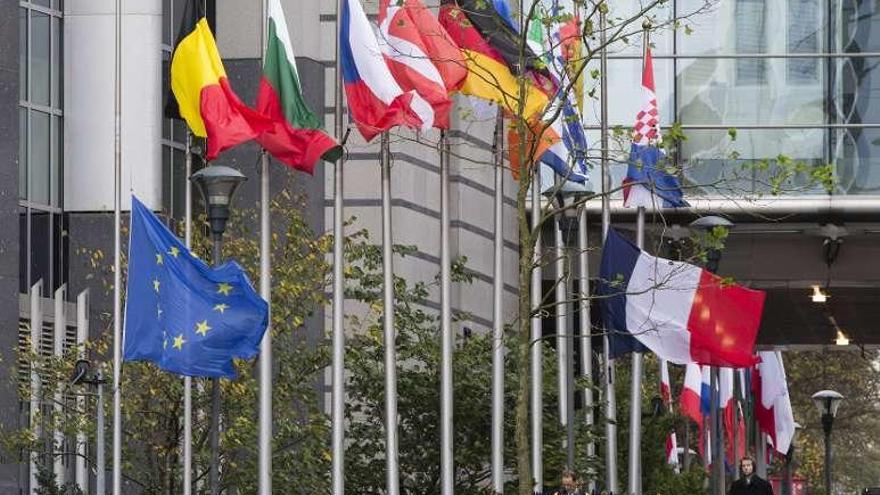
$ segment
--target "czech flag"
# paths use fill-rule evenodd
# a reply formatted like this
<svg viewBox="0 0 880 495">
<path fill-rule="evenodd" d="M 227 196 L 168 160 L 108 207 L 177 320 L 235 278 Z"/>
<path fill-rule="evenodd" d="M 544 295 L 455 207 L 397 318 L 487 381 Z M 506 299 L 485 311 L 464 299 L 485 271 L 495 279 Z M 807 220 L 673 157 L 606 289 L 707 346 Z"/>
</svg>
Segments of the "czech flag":
<svg viewBox="0 0 880 495">
<path fill-rule="evenodd" d="M 652 256 L 641 250 L 613 229 L 609 229 L 601 260 L 599 292 L 602 296 L 601 309 L 604 325 L 612 337 L 616 334 L 633 337 L 661 358 L 676 364 L 694 363 L 726 367 L 750 367 L 758 361 L 752 354 L 761 318 L 766 293 L 725 282 L 719 277 L 697 266 Z"/>
<path fill-rule="evenodd" d="M 686 207 L 690 205 L 683 199 L 683 194 L 678 179 L 658 166 L 665 158 L 658 144 L 660 140 L 659 115 L 653 75 L 653 65 L 650 48 L 647 47 L 643 65 L 642 88 L 645 100 L 643 108 L 638 114 L 633 129 L 632 142 L 626 179 L 622 182 L 625 206 L 646 207 Z"/>
<path fill-rule="evenodd" d="M 392 75 L 404 91 L 414 91 L 430 104 L 414 107 L 422 121 L 422 129 L 438 128 L 449 129 L 449 115 L 452 104 L 449 93 L 460 88 L 468 72 L 462 52 L 436 18 L 419 0 L 405 0 L 401 3 L 397 0 L 381 0 L 379 8 L 379 44 Z"/>
<path fill-rule="evenodd" d="M 431 107 L 415 92 L 404 92 L 391 73 L 380 49 L 378 41 L 359 0 L 346 0 L 342 5 L 339 47 L 343 80 L 347 98 L 349 113 L 363 136 L 368 141 L 372 140 L 375 136 L 395 126 L 405 126 L 415 129 L 421 128 L 422 121 L 417 112 L 413 110 L 413 106 Z"/>
</svg>

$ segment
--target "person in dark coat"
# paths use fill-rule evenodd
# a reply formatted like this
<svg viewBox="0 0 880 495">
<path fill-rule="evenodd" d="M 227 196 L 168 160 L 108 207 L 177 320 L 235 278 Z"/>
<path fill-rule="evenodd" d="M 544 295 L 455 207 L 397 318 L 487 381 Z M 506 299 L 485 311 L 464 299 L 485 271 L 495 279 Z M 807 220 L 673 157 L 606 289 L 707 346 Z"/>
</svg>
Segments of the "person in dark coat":
<svg viewBox="0 0 880 495">
<path fill-rule="evenodd" d="M 755 460 L 749 457 L 743 457 L 740 462 L 741 477 L 737 480 L 733 482 L 728 493 L 730 495 L 773 495 L 772 485 L 767 481 L 754 474 Z"/>
<path fill-rule="evenodd" d="M 561 478 L 561 484 L 559 488 L 545 492 L 548 495 L 583 495 L 583 491 L 578 488 L 578 481 L 576 473 L 570 470 L 563 470 Z"/>
</svg>

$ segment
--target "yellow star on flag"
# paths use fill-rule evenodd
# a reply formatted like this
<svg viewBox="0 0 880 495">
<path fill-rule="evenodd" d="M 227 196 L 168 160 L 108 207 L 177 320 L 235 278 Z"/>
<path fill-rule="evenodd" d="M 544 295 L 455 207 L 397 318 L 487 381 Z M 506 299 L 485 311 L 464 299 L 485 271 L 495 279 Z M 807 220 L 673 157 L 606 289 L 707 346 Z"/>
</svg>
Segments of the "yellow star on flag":
<svg viewBox="0 0 880 495">
<path fill-rule="evenodd" d="M 217 293 L 222 294 L 226 296 L 230 295 L 231 289 L 232 291 L 232 286 L 224 282 L 223 283 L 219 283 L 218 286 Z"/>
<path fill-rule="evenodd" d="M 160 282 L 158 279 L 154 279 L 153 282 L 153 287 L 155 291 L 156 292 L 158 293 L 160 289 Z"/>
<path fill-rule="evenodd" d="M 203 336 L 206 336 L 207 332 L 213 328 L 207 324 L 207 320 L 203 320 L 205 321 L 199 322 L 197 323 L 195 332 Z"/>
<path fill-rule="evenodd" d="M 186 340 L 184 339 L 182 334 L 181 334 L 174 338 L 174 343 L 173 341 L 172 347 L 177 349 L 181 351 L 183 346 L 186 342 Z"/>
<path fill-rule="evenodd" d="M 224 314 L 225 310 L 229 308 L 229 306 L 221 303 L 222 304 L 218 304 L 213 307 L 213 310 L 220 312 L 222 314 Z"/>
<path fill-rule="evenodd" d="M 178 257 L 180 250 L 175 246 L 171 246 L 170 251 L 169 249 L 169 254 L 176 258 Z"/>
<path fill-rule="evenodd" d="M 156 253 L 156 264 L 161 265 L 165 262 L 161 253 Z"/>
</svg>

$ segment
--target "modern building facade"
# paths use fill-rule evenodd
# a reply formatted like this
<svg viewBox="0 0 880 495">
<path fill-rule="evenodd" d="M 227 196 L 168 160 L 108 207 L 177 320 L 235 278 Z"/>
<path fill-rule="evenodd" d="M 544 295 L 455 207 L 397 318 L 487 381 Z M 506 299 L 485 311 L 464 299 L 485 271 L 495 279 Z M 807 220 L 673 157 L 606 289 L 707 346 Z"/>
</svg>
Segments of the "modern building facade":
<svg viewBox="0 0 880 495">
<path fill-rule="evenodd" d="M 650 217 L 652 247 L 659 251 L 672 225 L 684 225 L 700 213 L 723 212 L 736 221 L 720 271 L 770 293 L 761 344 L 828 346 L 841 330 L 856 344 L 880 344 L 875 327 L 880 281 L 880 249 L 880 113 L 874 100 L 880 85 L 875 69 L 880 59 L 880 14 L 874 2 L 855 0 L 671 0 L 654 13 L 655 78 L 663 126 L 678 121 L 687 137 L 677 156 L 694 210 Z M 9 426 L 27 421 L 28 404 L 19 402 L 7 384 L 15 346 L 30 324 L 36 302 L 50 309 L 60 297 L 67 327 L 75 327 L 77 297 L 88 289 L 90 333 L 96 335 L 110 328 L 111 297 L 90 261 L 96 251 L 112 259 L 114 35 L 114 2 L 89 0 L 0 0 L 0 227 L 0 350 L 4 367 L 0 418 Z M 124 0 L 123 5 L 122 120 L 123 188 L 176 221 L 184 216 L 184 127 L 161 114 L 167 92 L 167 68 L 184 0 Z M 452 309 L 468 314 L 455 330 L 492 328 L 493 213 L 492 116 L 474 112 L 469 101 L 461 100 L 454 120 L 451 200 L 452 256 L 467 256 L 475 282 L 453 287 Z M 402 134 L 393 140 L 393 241 L 416 246 L 416 254 L 395 260 L 395 273 L 412 280 L 431 281 L 439 271 L 439 175 L 436 133 Z M 334 127 L 335 1 L 283 1 L 308 101 L 331 131 Z M 260 73 L 260 2 L 217 2 L 217 41 L 234 89 L 247 101 L 253 102 Z M 381 220 L 378 145 L 364 143 L 355 131 L 348 142 L 345 175 L 345 216 L 356 218 L 351 229 L 367 228 L 378 243 Z M 629 128 L 640 106 L 641 40 L 637 22 L 630 37 L 609 50 L 609 124 Z M 332 228 L 334 170 L 320 166 L 312 178 L 273 164 L 273 189 L 291 181 L 309 196 L 306 214 L 318 233 Z M 837 181 L 832 193 L 797 180 L 777 197 L 771 196 L 758 162 L 783 155 L 811 166 L 832 163 Z M 514 316 L 518 248 L 513 195 L 517 184 L 505 178 L 504 313 Z M 250 143 L 224 154 L 217 162 L 238 168 L 251 178 L 236 202 L 252 207 L 258 199 L 257 148 Z M 28 493 L 29 467 L 6 457 L 0 466 L 0 494 Z M 584 123 L 598 157 L 599 111 L 597 99 L 586 106 Z M 591 243 L 598 253 L 600 230 L 597 202 L 589 207 Z M 818 308 L 808 297 L 814 284 L 830 290 L 832 304 Z M 56 312 L 46 309 L 41 340 L 54 341 Z M 319 313 L 305 325 L 316 336 L 330 329 L 328 318 Z M 632 216 L 614 200 L 614 223 L 632 230 Z M 614 16 L 631 15 L 638 1 L 610 1 Z M 822 247 L 843 238 L 838 255 L 829 264 Z M 612 165 L 612 184 L 619 184 L 625 169 L 621 163 Z M 76 343 L 75 332 L 65 328 L 64 347 Z M 425 304 L 439 310 L 439 290 Z M 594 189 L 599 183 L 598 161 L 593 159 Z M 73 462 L 64 465 L 65 476 L 75 476 Z M 368 0 L 365 8 L 375 13 L 376 0 Z M 834 314 L 838 329 L 828 322 L 828 310 Z M 629 149 L 624 137 L 615 149 Z M 679 29 L 668 29 L 679 18 Z"/>
</svg>

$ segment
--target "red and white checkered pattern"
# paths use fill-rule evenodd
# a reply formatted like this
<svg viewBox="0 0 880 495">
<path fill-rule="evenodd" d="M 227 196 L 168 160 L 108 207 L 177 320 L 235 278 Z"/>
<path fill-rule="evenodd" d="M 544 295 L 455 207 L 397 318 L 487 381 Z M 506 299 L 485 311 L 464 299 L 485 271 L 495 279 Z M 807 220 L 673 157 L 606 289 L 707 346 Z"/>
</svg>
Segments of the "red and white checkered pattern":
<svg viewBox="0 0 880 495">
<path fill-rule="evenodd" d="M 659 113 L 655 91 L 653 72 L 653 66 L 650 48 L 647 48 L 644 62 L 642 80 L 642 87 L 645 101 L 643 108 L 637 115 L 636 121 L 633 127 L 633 142 L 640 145 L 647 145 L 659 140 L 660 136 L 659 121 Z"/>
</svg>

